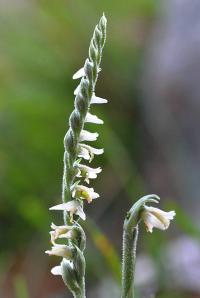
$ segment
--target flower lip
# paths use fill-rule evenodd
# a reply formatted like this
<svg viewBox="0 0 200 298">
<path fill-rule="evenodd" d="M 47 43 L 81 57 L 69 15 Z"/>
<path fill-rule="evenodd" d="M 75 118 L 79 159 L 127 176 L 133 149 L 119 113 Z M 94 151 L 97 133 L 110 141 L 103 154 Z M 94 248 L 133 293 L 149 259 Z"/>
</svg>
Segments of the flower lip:
<svg viewBox="0 0 200 298">
<path fill-rule="evenodd" d="M 92 133 L 86 130 L 82 130 L 80 134 L 79 142 L 80 140 L 80 142 L 85 141 L 96 141 L 98 137 L 99 134 L 97 133 Z"/>
<path fill-rule="evenodd" d="M 91 99 L 90 103 L 93 104 L 103 104 L 108 102 L 108 100 L 100 97 L 98 97 L 94 94 Z"/>
<path fill-rule="evenodd" d="M 95 115 L 92 114 L 88 112 L 85 119 L 85 123 L 86 122 L 98 124 L 103 124 L 104 123 L 103 120 L 102 120 Z"/>
</svg>

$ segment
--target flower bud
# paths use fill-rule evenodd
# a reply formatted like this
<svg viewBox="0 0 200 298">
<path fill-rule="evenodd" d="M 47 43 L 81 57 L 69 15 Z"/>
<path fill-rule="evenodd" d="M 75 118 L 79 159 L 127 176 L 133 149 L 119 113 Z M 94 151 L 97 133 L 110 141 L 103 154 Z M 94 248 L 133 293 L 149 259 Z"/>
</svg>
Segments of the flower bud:
<svg viewBox="0 0 200 298">
<path fill-rule="evenodd" d="M 85 274 L 85 259 L 82 251 L 77 247 L 76 248 L 76 253 L 74 254 L 74 258 L 73 262 L 75 271 L 76 269 L 76 274 L 79 282 L 80 281 L 81 281 L 83 277 Z"/>
<path fill-rule="evenodd" d="M 88 101 L 86 100 L 85 99 L 81 93 L 80 93 L 76 96 L 75 101 L 75 107 L 80 113 L 81 115 L 82 113 L 85 114 L 88 108 Z"/>
<path fill-rule="evenodd" d="M 80 133 L 78 132 L 80 131 L 82 126 L 81 123 L 81 119 L 80 115 L 78 111 L 74 110 L 70 116 L 69 120 L 69 124 L 74 132 L 76 133 Z"/>
<path fill-rule="evenodd" d="M 74 227 L 73 225 L 73 231 L 75 236 L 74 237 L 72 240 L 74 241 L 74 240 L 76 241 L 76 245 L 80 248 L 81 251 L 84 251 L 86 246 L 86 236 L 84 231 L 82 227 L 78 224 L 77 223 Z"/>
<path fill-rule="evenodd" d="M 100 20 L 99 25 L 99 29 L 101 30 L 103 38 L 102 36 L 102 47 L 104 46 L 106 39 L 106 34 L 107 20 L 104 14 L 103 15 Z"/>
<path fill-rule="evenodd" d="M 68 261 L 64 259 L 63 259 L 61 263 L 61 270 L 62 278 L 65 284 L 69 289 L 72 293 L 77 293 L 79 290 L 79 285 L 77 279 L 76 273 L 74 269 L 72 264 Z"/>
<path fill-rule="evenodd" d="M 93 82 L 93 63 L 88 60 L 90 59 L 86 59 L 84 67 L 84 69 L 86 76 L 87 77 L 89 81 Z"/>
<path fill-rule="evenodd" d="M 97 56 L 98 54 L 93 42 L 93 39 L 90 44 L 89 51 L 89 57 L 92 62 L 93 60 L 93 64 L 97 59 Z"/>
<path fill-rule="evenodd" d="M 89 101 L 89 88 L 90 84 L 87 78 L 83 78 L 81 81 L 80 88 L 80 92 L 81 92 L 84 99 L 88 101 Z"/>
<path fill-rule="evenodd" d="M 69 130 L 66 134 L 64 138 L 64 144 L 65 148 L 69 153 L 73 154 L 76 149 L 76 142 L 72 132 L 72 130 Z"/>
<path fill-rule="evenodd" d="M 94 32 L 94 41 L 98 49 L 102 48 L 101 47 L 102 41 L 102 37 L 103 37 L 101 32 L 98 27 L 97 25 Z"/>
</svg>

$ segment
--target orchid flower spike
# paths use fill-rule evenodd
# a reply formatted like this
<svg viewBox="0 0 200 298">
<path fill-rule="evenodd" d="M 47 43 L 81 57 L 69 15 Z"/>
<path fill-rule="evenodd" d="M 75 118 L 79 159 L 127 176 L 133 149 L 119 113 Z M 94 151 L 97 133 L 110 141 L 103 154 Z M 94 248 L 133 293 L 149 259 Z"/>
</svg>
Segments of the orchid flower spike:
<svg viewBox="0 0 200 298">
<path fill-rule="evenodd" d="M 61 275 L 64 282 L 75 298 L 85 298 L 85 259 L 83 254 L 86 244 L 86 239 L 84 231 L 78 222 L 80 218 L 85 220 L 86 216 L 83 210 L 84 200 L 90 203 L 100 196 L 93 189 L 80 184 L 89 183 L 91 179 L 96 179 L 98 174 L 102 171 L 100 167 L 94 168 L 88 166 L 80 163 L 82 158 L 91 162 L 95 154 L 99 155 L 103 153 L 103 149 L 95 149 L 84 142 L 92 142 L 97 140 L 99 134 L 96 132 L 91 132 L 85 129 L 85 124 L 89 123 L 94 124 L 103 124 L 103 120 L 90 112 L 91 108 L 94 104 L 102 104 L 107 103 L 107 99 L 102 98 L 96 95 L 95 89 L 101 67 L 100 67 L 104 45 L 106 40 L 106 31 L 107 21 L 104 14 L 95 28 L 94 33 L 90 42 L 88 58 L 84 61 L 84 66 L 73 75 L 73 79 L 80 79 L 78 85 L 75 89 L 74 109 L 69 118 L 69 128 L 64 138 L 64 157 L 63 159 L 64 165 L 62 189 L 62 203 L 49 209 L 63 211 L 63 216 L 64 224 L 59 226 L 52 224 L 50 233 L 52 246 L 51 250 L 46 250 L 46 254 L 59 256 L 63 258 L 59 266 L 52 268 L 51 272 L 55 275 Z M 61 237 L 64 244 L 58 244 L 56 243 Z"/>
</svg>

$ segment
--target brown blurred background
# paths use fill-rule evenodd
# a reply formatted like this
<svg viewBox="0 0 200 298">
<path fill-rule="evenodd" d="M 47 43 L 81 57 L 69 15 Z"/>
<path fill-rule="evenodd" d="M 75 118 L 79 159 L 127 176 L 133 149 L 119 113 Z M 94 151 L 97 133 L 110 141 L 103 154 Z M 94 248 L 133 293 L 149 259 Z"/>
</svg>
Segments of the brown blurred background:
<svg viewBox="0 0 200 298">
<path fill-rule="evenodd" d="M 71 80 L 73 73 L 82 66 L 86 57 L 93 28 L 104 11 L 108 19 L 108 37 L 103 59 L 102 70 L 97 88 L 97 95 L 109 99 L 109 104 L 93 108 L 93 112 L 105 121 L 105 125 L 96 128 L 100 135 L 96 146 L 105 148 L 105 154 L 96 158 L 92 165 L 102 165 L 103 171 L 93 185 L 101 197 L 92 204 L 85 207 L 88 217 L 85 227 L 87 235 L 87 286 L 88 298 L 119 297 L 121 240 L 123 219 L 128 209 L 135 200 L 148 193 L 155 193 L 161 196 L 161 207 L 167 210 L 176 209 L 176 219 L 167 232 L 156 231 L 151 236 L 141 227 L 139 243 L 136 276 L 137 298 L 200 298 L 200 207 L 199 203 L 200 181 L 200 2 L 196 0 L 170 0 L 166 1 L 140 0 L 115 1 L 81 0 L 0 0 L 0 298 L 58 298 L 71 297 L 60 278 L 50 275 L 50 268 L 58 262 L 58 258 L 50 258 L 43 253 L 50 246 L 48 233 L 51 221 L 62 224 L 62 215 L 49 213 L 48 207 L 60 202 L 61 190 L 63 147 L 63 137 L 68 127 L 68 118 L 73 108 L 73 92 L 77 83 Z"/>
</svg>

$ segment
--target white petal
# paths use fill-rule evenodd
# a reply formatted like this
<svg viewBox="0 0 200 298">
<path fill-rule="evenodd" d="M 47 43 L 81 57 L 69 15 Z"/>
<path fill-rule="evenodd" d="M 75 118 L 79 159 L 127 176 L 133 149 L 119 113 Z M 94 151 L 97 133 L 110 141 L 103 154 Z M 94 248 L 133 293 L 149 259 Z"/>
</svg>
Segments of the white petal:
<svg viewBox="0 0 200 298">
<path fill-rule="evenodd" d="M 73 200 L 66 203 L 63 203 L 52 207 L 48 209 L 51 210 L 60 210 L 73 211 L 77 206 L 76 201 Z"/>
<path fill-rule="evenodd" d="M 80 143 L 82 141 L 96 141 L 98 136 L 98 133 L 92 133 L 85 130 L 82 130 L 80 134 L 80 140 L 79 138 Z"/>
<path fill-rule="evenodd" d="M 83 77 L 84 75 L 85 77 L 85 73 L 84 68 L 79 69 L 73 76 L 73 79 L 78 79 Z"/>
<path fill-rule="evenodd" d="M 92 194 L 92 199 L 94 199 L 99 198 L 99 194 L 95 192 Z"/>
<path fill-rule="evenodd" d="M 51 273 L 54 275 L 62 275 L 61 268 L 61 266 L 56 266 L 51 269 Z"/>
<path fill-rule="evenodd" d="M 167 212 L 166 216 L 167 216 L 169 220 L 172 220 L 175 216 L 176 215 L 175 211 L 169 211 L 171 212 Z"/>
<path fill-rule="evenodd" d="M 94 157 L 94 154 L 97 155 L 103 154 L 104 150 L 105 149 L 97 149 L 85 144 L 80 144 L 78 156 L 84 158 L 85 160 L 89 160 L 90 163 Z"/>
<path fill-rule="evenodd" d="M 174 211 L 166 212 L 158 208 L 152 207 L 150 207 L 146 206 L 145 208 L 147 212 L 151 213 L 152 214 L 161 222 L 165 225 L 165 228 L 168 228 L 170 223 L 170 219 L 171 221 L 174 218 L 175 214 L 175 212 Z"/>
<path fill-rule="evenodd" d="M 63 234 L 61 234 L 60 233 L 59 238 L 65 238 L 69 239 L 72 238 L 73 234 L 73 232 L 71 231 L 69 231 Z"/>
<path fill-rule="evenodd" d="M 52 255 L 68 258 L 72 257 L 71 256 L 71 250 L 68 246 L 60 244 L 56 244 L 51 248 L 53 249 L 49 250 L 48 250 L 44 252 L 50 255 Z"/>
<path fill-rule="evenodd" d="M 163 223 L 152 214 L 151 213 L 147 213 L 147 214 L 144 219 L 144 221 L 147 227 L 150 232 L 152 231 L 153 227 L 157 228 L 161 230 L 165 230 L 166 229 L 166 225 Z"/>
<path fill-rule="evenodd" d="M 108 102 L 108 100 L 100 97 L 95 96 L 94 94 L 91 99 L 91 102 L 89 103 L 94 104 L 103 104 Z"/>
<path fill-rule="evenodd" d="M 80 216 L 80 219 L 81 217 L 84 221 L 86 218 L 86 216 L 82 208 L 81 207 L 81 206 L 77 208 L 76 214 Z"/>
<path fill-rule="evenodd" d="M 78 157 L 84 158 L 86 160 L 90 160 L 90 155 L 88 149 L 84 148 L 85 147 L 80 146 L 80 150 L 78 154 Z"/>
<path fill-rule="evenodd" d="M 80 89 L 80 85 L 81 87 L 80 83 L 74 91 L 74 95 L 77 95 L 79 93 Z"/>
<path fill-rule="evenodd" d="M 98 155 L 100 155 L 104 153 L 104 149 L 91 148 L 93 149 L 91 150 L 93 154 Z"/>
<path fill-rule="evenodd" d="M 85 119 L 85 122 L 93 123 L 98 124 L 103 124 L 104 123 L 103 120 L 99 119 L 97 116 L 92 114 L 88 112 Z"/>
</svg>

